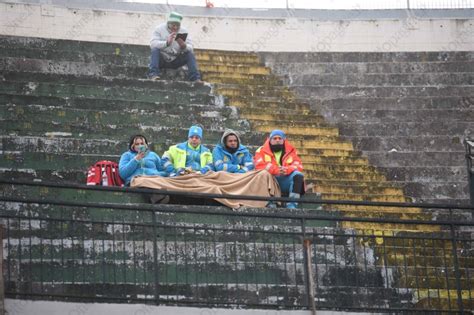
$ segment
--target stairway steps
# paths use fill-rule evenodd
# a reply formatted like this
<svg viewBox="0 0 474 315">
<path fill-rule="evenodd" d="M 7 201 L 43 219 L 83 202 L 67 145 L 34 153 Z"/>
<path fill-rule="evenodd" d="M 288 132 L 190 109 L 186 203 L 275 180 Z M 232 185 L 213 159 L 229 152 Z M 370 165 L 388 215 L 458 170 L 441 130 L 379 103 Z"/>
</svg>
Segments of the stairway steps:
<svg viewBox="0 0 474 315">
<path fill-rule="evenodd" d="M 455 85 L 434 87 L 425 85 L 421 86 L 399 87 L 401 86 L 387 87 L 369 87 L 347 86 L 317 86 L 305 85 L 303 86 L 293 86 L 292 89 L 300 98 L 311 99 L 324 99 L 343 98 L 347 99 L 368 98 L 405 97 L 442 97 L 446 95 L 474 95 L 474 86 L 468 85 Z M 310 91 L 307 87 L 311 87 Z"/>
<path fill-rule="evenodd" d="M 281 80 L 277 78 L 261 75 L 251 75 L 235 73 L 230 73 L 226 74 L 222 73 L 208 73 L 204 72 L 201 72 L 202 76 L 202 80 L 206 82 L 211 82 L 214 84 L 235 84 L 258 85 L 263 85 L 272 86 L 276 84 L 281 85 Z"/>
<path fill-rule="evenodd" d="M 348 205 L 324 205 L 323 208 L 327 211 L 338 211 L 342 213 L 360 213 L 359 217 L 365 215 L 369 215 L 373 213 L 377 214 L 378 213 L 392 213 L 399 214 L 400 216 L 407 215 L 424 213 L 420 208 L 402 208 L 398 207 L 378 206 L 370 206 Z M 427 215 L 432 216 L 428 213 Z"/>
<path fill-rule="evenodd" d="M 53 73 L 32 73 L 17 71 L 16 72 L 8 71 L 1 74 L 4 84 L 12 84 L 29 83 L 27 84 L 37 83 L 37 85 L 46 84 L 64 86 L 70 85 L 73 87 L 77 86 L 82 87 L 89 86 L 99 88 L 99 87 L 111 89 L 120 87 L 123 88 L 129 88 L 133 87 L 137 89 L 144 88 L 148 90 L 161 91 L 168 91 L 172 90 L 181 91 L 185 91 L 189 93 L 202 93 L 207 94 L 212 90 L 209 85 L 183 81 L 175 81 L 165 80 L 153 81 L 146 79 L 113 78 L 100 76 L 88 75 L 57 74 Z"/>
<path fill-rule="evenodd" d="M 454 135 L 422 135 L 418 136 L 396 136 L 384 137 L 380 136 L 354 137 L 355 136 L 344 137 L 344 139 L 349 141 L 354 144 L 355 147 L 365 152 L 372 151 L 383 151 L 387 152 L 393 149 L 401 151 L 416 151 L 422 148 L 425 151 L 457 151 L 463 146 L 461 138 Z"/>
<path fill-rule="evenodd" d="M 373 63 L 386 62 L 396 63 L 405 62 L 418 62 L 421 60 L 424 62 L 438 62 L 440 63 L 450 61 L 472 61 L 474 58 L 472 51 L 439 51 L 427 52 L 422 51 L 418 52 L 335 52 L 320 52 L 316 53 L 296 52 L 283 52 L 276 54 L 268 52 L 262 52 L 257 54 L 267 63 L 287 62 L 300 63 L 315 63 L 322 62 L 326 63 L 343 62 L 357 63 L 361 62 L 365 63 L 369 62 Z"/>
<path fill-rule="evenodd" d="M 280 128 L 284 130 L 288 136 L 295 134 L 308 135 L 325 136 L 323 135 L 334 136 L 339 136 L 339 129 L 332 127 L 316 126 L 298 127 L 291 125 L 285 124 L 281 124 L 260 125 L 256 125 L 253 129 L 257 131 L 268 133 L 277 128 Z"/>
<path fill-rule="evenodd" d="M 463 136 L 466 130 L 474 129 L 474 120 L 469 121 L 445 121 L 441 122 L 437 121 L 419 122 L 405 122 L 401 121 L 392 123 L 388 122 L 373 122 L 367 121 L 364 128 L 358 122 L 345 122 L 340 125 L 341 134 L 354 134 L 364 136 L 408 136 L 417 132 L 424 135 L 446 135 L 444 134 L 458 135 Z"/>
<path fill-rule="evenodd" d="M 329 99 L 314 99 L 311 103 L 320 108 L 327 108 L 332 111 L 347 110 L 368 110 L 368 111 L 377 109 L 382 110 L 448 110 L 452 109 L 454 105 L 461 108 L 466 109 L 474 108 L 474 102 L 468 97 L 460 95 L 448 95 L 450 94 L 435 97 L 425 96 L 421 96 L 404 97 L 400 96 L 372 98 L 368 97 L 353 97 L 349 99 L 342 97 L 336 97 Z"/>
<path fill-rule="evenodd" d="M 304 103 L 292 101 L 282 102 L 280 98 L 256 97 L 247 98 L 245 97 L 236 97 L 232 97 L 227 99 L 227 104 L 230 106 L 234 106 L 245 112 L 261 112 L 263 113 L 268 111 L 281 109 L 283 107 L 295 111 L 301 111 L 301 114 L 306 114 L 309 110 L 309 105 Z"/>
<path fill-rule="evenodd" d="M 148 138 L 157 140 L 160 139 L 179 139 L 175 142 L 185 141 L 187 137 L 189 126 L 175 127 L 161 127 L 154 124 L 149 126 L 138 124 L 127 124 L 103 126 L 99 125 L 95 126 L 84 126 L 79 121 L 77 124 L 46 126 L 39 124 L 32 124 L 27 122 L 19 123 L 15 120 L 13 121 L 2 121 L 0 128 L 0 132 L 7 135 L 26 136 L 63 137 L 68 137 L 84 139 L 94 138 L 98 139 L 123 140 L 134 134 L 146 134 Z M 219 124 L 218 126 L 203 126 L 206 128 L 205 135 L 205 141 L 208 143 L 218 143 L 225 129 L 216 129 L 224 127 Z M 242 135 L 242 141 L 249 142 L 255 141 L 262 142 L 263 136 L 259 133 L 251 132 Z"/>
<path fill-rule="evenodd" d="M 48 130 L 55 125 L 64 125 L 80 123 L 84 126 L 108 125 L 112 126 L 121 124 L 134 125 L 138 126 L 143 125 L 162 127 L 173 127 L 177 125 L 191 125 L 197 121 L 202 120 L 206 120 L 206 124 L 211 125 L 226 125 L 228 128 L 241 129 L 238 127 L 244 120 L 225 117 L 220 116 L 219 112 L 215 110 L 215 117 L 210 116 L 210 111 L 191 110 L 187 109 L 189 115 L 184 115 L 178 111 L 174 112 L 135 110 L 127 110 L 111 111 L 69 108 L 47 107 L 41 105 L 19 106 L 10 106 L 0 106 L 0 114 L 3 121 L 24 121 L 33 124 L 43 124 L 48 121 L 50 125 L 45 126 Z"/>
<path fill-rule="evenodd" d="M 321 196 L 322 200 L 344 200 L 349 201 L 349 200 L 353 201 L 376 202 L 411 202 L 407 197 L 396 195 L 379 195 L 375 194 L 371 195 L 363 195 L 344 193 L 322 193 Z M 373 226 L 377 226 L 376 222 Z"/>
<path fill-rule="evenodd" d="M 37 96 L 54 96 L 91 99 L 116 100 L 130 101 L 161 102 L 181 104 L 197 103 L 204 104 L 212 104 L 216 102 L 215 96 L 211 94 L 201 93 L 196 94 L 183 91 L 177 92 L 146 89 L 118 87 L 97 87 L 85 85 L 70 85 L 47 83 L 20 83 L 4 82 L 0 88 L 0 94 L 14 95 L 31 94 Z"/>
<path fill-rule="evenodd" d="M 431 73 L 455 73 L 474 72 L 474 66 L 471 59 L 460 61 L 418 61 L 420 60 L 399 62 L 388 61 L 373 62 L 369 60 L 364 62 L 345 62 L 341 61 L 333 62 L 301 62 L 290 60 L 286 62 L 279 62 L 271 63 L 272 70 L 279 75 L 294 75 L 317 74 L 321 75 L 330 74 L 347 74 L 351 75 L 358 74 L 408 74 Z"/>
<path fill-rule="evenodd" d="M 344 228 L 348 228 L 360 230 L 374 230 L 384 232 L 408 232 L 417 233 L 423 231 L 428 232 L 430 231 L 435 232 L 439 231 L 439 226 L 429 226 L 421 224 L 417 225 L 418 224 L 409 224 L 399 223 L 395 224 L 391 223 L 369 223 L 361 222 L 363 223 L 353 222 L 345 222 L 340 225 Z M 383 262 L 376 262 L 381 264 Z"/>
<path fill-rule="evenodd" d="M 454 73 L 423 73 L 401 74 L 397 73 L 381 74 L 365 74 L 367 73 L 355 74 L 340 73 L 334 74 L 304 74 L 296 73 L 293 75 L 289 74 L 287 81 L 293 85 L 330 86 L 350 86 L 357 82 L 357 87 L 388 87 L 431 86 L 436 87 L 446 85 L 474 85 L 474 66 L 472 72 Z"/>
<path fill-rule="evenodd" d="M 352 186 L 342 185 L 338 186 L 328 185 L 317 185 L 314 192 L 318 192 L 322 194 L 327 193 L 355 194 L 359 194 L 361 195 L 368 194 L 375 195 L 373 194 L 384 195 L 394 195 L 403 196 L 404 194 L 402 190 L 400 189 L 388 187 L 387 188 L 375 187 Z"/>
</svg>

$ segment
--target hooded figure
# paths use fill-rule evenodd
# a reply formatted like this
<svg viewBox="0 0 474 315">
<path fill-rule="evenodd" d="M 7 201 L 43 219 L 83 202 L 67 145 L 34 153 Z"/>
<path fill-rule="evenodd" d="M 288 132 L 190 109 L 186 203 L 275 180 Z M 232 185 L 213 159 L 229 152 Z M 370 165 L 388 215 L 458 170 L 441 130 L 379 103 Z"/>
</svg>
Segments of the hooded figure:
<svg viewBox="0 0 474 315">
<path fill-rule="evenodd" d="M 222 135 L 220 143 L 216 145 L 215 149 L 213 151 L 213 160 L 216 171 L 225 171 L 231 173 L 245 173 L 254 169 L 253 159 L 248 149 L 242 145 L 238 133 L 228 128 Z"/>
<path fill-rule="evenodd" d="M 290 198 L 298 199 L 304 192 L 304 183 L 303 166 L 300 158 L 295 148 L 287 141 L 285 133 L 281 130 L 273 130 L 270 134 L 269 138 L 265 141 L 264 145 L 257 149 L 254 159 L 256 170 L 264 169 L 275 176 L 280 186 L 282 193 L 288 193 Z M 298 203 L 294 202 L 288 202 L 285 207 L 292 209 L 297 208 Z M 269 203 L 270 208 L 275 204 Z"/>
<path fill-rule="evenodd" d="M 129 185 L 133 177 L 139 175 L 152 175 L 167 176 L 167 174 L 164 170 L 160 157 L 154 152 L 148 149 L 148 140 L 142 135 L 135 135 L 130 138 L 127 152 L 123 153 L 120 159 L 119 166 L 119 172 L 120 176 L 124 181 L 126 185 Z"/>
<path fill-rule="evenodd" d="M 209 149 L 203 145 L 201 143 L 203 136 L 203 131 L 201 127 L 197 126 L 191 126 L 188 133 L 188 141 L 171 146 L 163 155 L 162 158 L 165 170 L 169 173 L 171 177 L 183 175 L 187 172 L 200 172 L 202 175 L 214 170 L 212 160 L 212 155 Z"/>
</svg>

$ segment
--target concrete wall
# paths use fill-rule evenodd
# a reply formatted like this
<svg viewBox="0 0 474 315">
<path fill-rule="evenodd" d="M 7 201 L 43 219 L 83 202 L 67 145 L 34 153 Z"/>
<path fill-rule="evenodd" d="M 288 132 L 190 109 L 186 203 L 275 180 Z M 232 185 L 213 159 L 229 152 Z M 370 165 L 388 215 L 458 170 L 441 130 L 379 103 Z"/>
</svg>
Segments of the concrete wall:
<svg viewBox="0 0 474 315">
<path fill-rule="evenodd" d="M 39 1 L 14 1 L 0 3 L 0 34 L 9 35 L 137 44 L 146 45 L 154 27 L 165 20 L 165 12 L 172 9 L 179 10 L 186 15 L 183 25 L 189 28 L 197 48 L 248 51 L 445 51 L 457 51 L 474 50 L 474 10 L 416 10 L 412 11 L 396 10 L 367 11 L 361 10 L 337 11 L 311 10 L 286 10 L 258 11 L 247 9 L 210 9 L 187 7 L 170 8 L 162 5 L 119 4 L 100 0 L 90 2 L 51 0 L 46 4 Z"/>
<path fill-rule="evenodd" d="M 40 301 L 6 299 L 6 309 L 9 315 L 35 315 L 39 314 L 58 315 L 62 315 L 66 314 L 73 315 L 101 315 L 105 314 L 124 315 L 145 315 L 152 314 L 173 315 L 177 314 L 182 315 L 278 315 L 309 315 L 312 311 L 288 311 L 266 310 L 252 310 L 197 308 L 187 307 L 173 307 L 133 304 L 75 303 Z M 341 312 L 325 311 L 317 311 L 317 315 L 339 315 L 350 314 L 367 315 L 370 313 Z"/>
</svg>

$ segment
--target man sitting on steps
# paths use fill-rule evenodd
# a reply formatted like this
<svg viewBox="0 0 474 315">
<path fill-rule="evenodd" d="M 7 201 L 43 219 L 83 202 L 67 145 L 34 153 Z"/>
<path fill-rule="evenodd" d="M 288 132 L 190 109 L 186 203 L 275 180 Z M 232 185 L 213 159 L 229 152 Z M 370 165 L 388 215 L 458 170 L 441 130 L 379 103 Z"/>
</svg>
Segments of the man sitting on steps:
<svg viewBox="0 0 474 315">
<path fill-rule="evenodd" d="M 153 33 L 153 36 L 150 42 L 151 52 L 151 61 L 149 67 L 148 77 L 153 80 L 160 80 L 160 69 L 167 68 L 176 69 L 186 64 L 188 68 L 188 77 L 189 81 L 198 82 L 202 82 L 193 51 L 193 47 L 187 30 L 181 26 L 182 15 L 172 11 L 167 18 L 167 22 L 159 25 Z"/>
<path fill-rule="evenodd" d="M 253 160 L 252 156 L 247 148 L 241 144 L 240 138 L 236 132 L 230 129 L 227 129 L 222 136 L 220 143 L 213 149 L 213 156 L 214 166 L 216 171 L 225 171 L 231 173 L 245 173 L 254 169 Z"/>
<path fill-rule="evenodd" d="M 257 149 L 254 157 L 255 169 L 258 170 L 264 169 L 276 177 L 282 193 L 288 193 L 290 198 L 299 198 L 304 192 L 304 177 L 302 173 L 303 167 L 301 160 L 298 155 L 296 150 L 288 141 L 284 132 L 280 130 L 273 130 L 263 146 Z M 294 202 L 289 202 L 285 206 L 290 209 L 296 209 L 299 203 Z M 269 203 L 268 207 L 275 207 L 275 204 Z"/>
<path fill-rule="evenodd" d="M 165 170 L 169 173 L 171 177 L 193 173 L 205 174 L 213 170 L 213 165 L 212 154 L 208 148 L 201 144 L 203 133 L 202 128 L 198 126 L 193 126 L 189 129 L 188 136 L 188 141 L 172 146 L 164 153 L 162 159 Z"/>
</svg>

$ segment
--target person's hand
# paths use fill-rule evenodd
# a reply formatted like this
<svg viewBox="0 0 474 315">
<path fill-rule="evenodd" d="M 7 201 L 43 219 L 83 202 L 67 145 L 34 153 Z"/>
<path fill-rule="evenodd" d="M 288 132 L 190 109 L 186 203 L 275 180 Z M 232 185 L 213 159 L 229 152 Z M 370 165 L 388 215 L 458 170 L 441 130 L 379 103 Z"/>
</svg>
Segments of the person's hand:
<svg viewBox="0 0 474 315">
<path fill-rule="evenodd" d="M 205 174 L 209 172 L 210 170 L 211 169 L 207 166 L 206 166 L 204 167 L 200 170 L 201 175 L 202 174 Z"/>
<path fill-rule="evenodd" d="M 177 34 L 176 32 L 172 32 L 172 34 L 171 32 L 167 39 L 167 46 L 171 45 L 171 44 L 175 39 Z"/>
<path fill-rule="evenodd" d="M 284 166 L 280 167 L 279 174 L 279 175 L 284 176 L 282 175 L 286 175 L 287 169 L 287 167 L 282 167 Z"/>
<path fill-rule="evenodd" d="M 135 157 L 136 160 L 139 161 L 143 159 L 145 155 L 145 152 L 142 152 L 138 153 Z"/>
<path fill-rule="evenodd" d="M 181 38 L 179 38 L 176 40 L 182 50 L 184 50 L 186 48 L 186 44 L 184 40 Z"/>
</svg>

